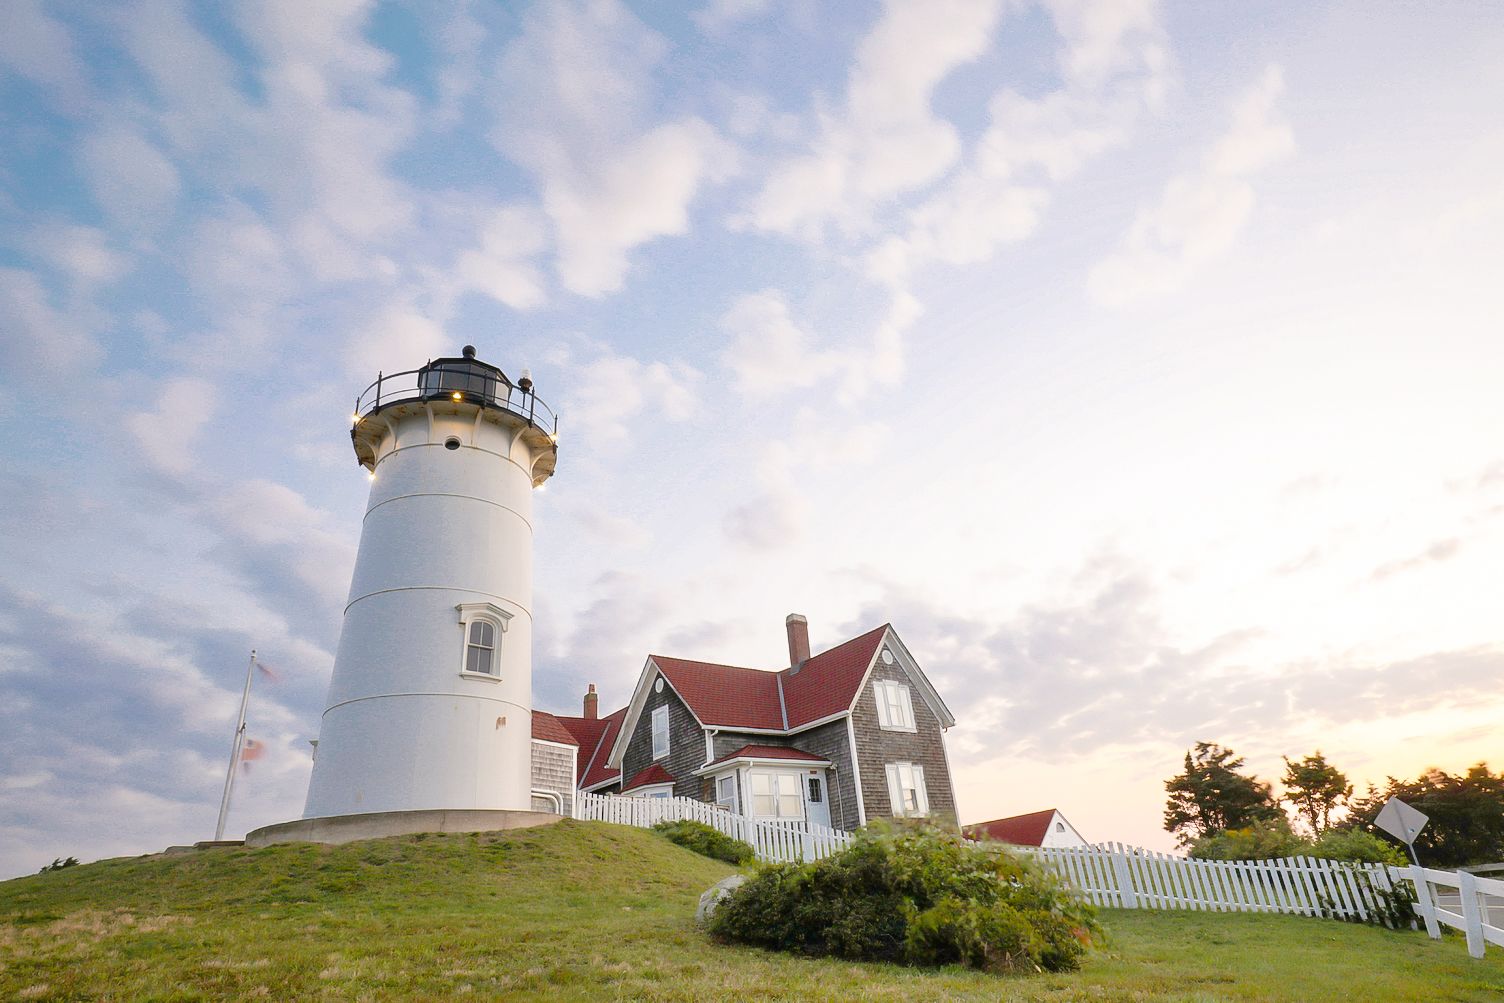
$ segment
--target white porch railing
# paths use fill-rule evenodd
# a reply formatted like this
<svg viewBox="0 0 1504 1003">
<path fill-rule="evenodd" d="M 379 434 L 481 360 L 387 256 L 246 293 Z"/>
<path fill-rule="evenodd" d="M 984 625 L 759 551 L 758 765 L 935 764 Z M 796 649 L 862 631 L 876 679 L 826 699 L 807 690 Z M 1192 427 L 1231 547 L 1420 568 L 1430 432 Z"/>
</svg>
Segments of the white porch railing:
<svg viewBox="0 0 1504 1003">
<path fill-rule="evenodd" d="M 599 821 L 649 828 L 663 821 L 691 820 L 705 824 L 752 846 L 757 859 L 764 862 L 780 863 L 821 859 L 849 846 L 852 840 L 850 833 L 814 823 L 752 819 L 717 805 L 682 797 L 648 798 L 580 793 L 575 800 L 574 817 L 582 820 Z"/>
<path fill-rule="evenodd" d="M 1411 866 L 1403 868 L 1393 867 L 1388 869 L 1393 880 L 1411 880 L 1417 892 L 1416 908 L 1424 921 L 1428 935 L 1433 939 L 1441 938 L 1440 924 L 1464 931 L 1470 956 L 1482 959 L 1487 943 L 1504 947 L 1504 880 L 1480 877 L 1466 871 L 1449 872 Z"/>
</svg>

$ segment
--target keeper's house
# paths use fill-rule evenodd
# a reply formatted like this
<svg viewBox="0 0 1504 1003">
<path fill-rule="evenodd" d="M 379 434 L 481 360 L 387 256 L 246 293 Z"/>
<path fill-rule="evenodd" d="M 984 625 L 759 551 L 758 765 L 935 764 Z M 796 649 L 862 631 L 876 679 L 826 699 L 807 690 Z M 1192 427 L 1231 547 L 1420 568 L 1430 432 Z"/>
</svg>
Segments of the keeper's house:
<svg viewBox="0 0 1504 1003">
<path fill-rule="evenodd" d="M 651 797 L 690 797 L 758 818 L 799 821 L 853 830 L 873 818 L 931 816 L 956 821 L 957 811 L 942 733 L 956 722 L 927 677 L 890 625 L 879 627 L 811 657 L 806 618 L 796 614 L 786 619 L 791 665 L 772 671 L 649 655 L 627 707 L 603 718 L 597 716 L 594 685 L 585 697 L 585 716 L 557 718 L 578 742 L 577 787 L 583 791 Z"/>
</svg>

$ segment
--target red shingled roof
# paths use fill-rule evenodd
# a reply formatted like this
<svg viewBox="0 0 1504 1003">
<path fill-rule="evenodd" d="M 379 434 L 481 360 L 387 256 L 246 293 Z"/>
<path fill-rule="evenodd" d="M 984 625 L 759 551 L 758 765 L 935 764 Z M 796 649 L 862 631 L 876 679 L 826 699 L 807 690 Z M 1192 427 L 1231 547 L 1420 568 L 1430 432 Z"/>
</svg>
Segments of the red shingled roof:
<svg viewBox="0 0 1504 1003">
<path fill-rule="evenodd" d="M 547 741 L 578 746 L 578 741 L 556 716 L 543 711 L 533 710 L 531 718 L 531 738 Z"/>
<path fill-rule="evenodd" d="M 788 730 L 848 710 L 887 628 L 886 624 L 808 659 L 796 669 L 770 671 L 652 655 L 651 660 L 704 726 Z"/>
<path fill-rule="evenodd" d="M 785 727 L 778 692 L 778 673 L 760 670 L 652 655 L 651 659 L 702 724 L 712 727 L 736 727 L 781 730 Z"/>
<path fill-rule="evenodd" d="M 605 781 L 619 779 L 620 771 L 606 768 L 606 762 L 628 708 L 624 707 L 613 713 L 601 718 L 570 717 L 558 716 L 559 723 L 573 734 L 580 747 L 577 782 L 579 787 L 588 788 Z"/>
<path fill-rule="evenodd" d="M 635 789 L 648 785 L 665 783 L 670 784 L 674 783 L 674 779 L 661 764 L 655 763 L 636 774 L 622 789 L 623 794 Z"/>
<path fill-rule="evenodd" d="M 825 758 L 798 749 L 754 744 L 745 746 L 725 755 L 709 765 L 713 766 L 722 763 L 743 758 L 772 759 L 819 762 L 825 762 Z"/>
<path fill-rule="evenodd" d="M 972 824 L 965 827 L 966 834 L 973 838 L 987 838 L 1022 846 L 1040 846 L 1048 831 L 1050 822 L 1057 809 L 1048 809 L 1042 811 L 985 822 Z"/>
<path fill-rule="evenodd" d="M 884 625 L 809 658 L 797 672 L 786 670 L 780 674 L 789 727 L 794 727 L 845 711 L 849 708 L 888 627 Z"/>
</svg>

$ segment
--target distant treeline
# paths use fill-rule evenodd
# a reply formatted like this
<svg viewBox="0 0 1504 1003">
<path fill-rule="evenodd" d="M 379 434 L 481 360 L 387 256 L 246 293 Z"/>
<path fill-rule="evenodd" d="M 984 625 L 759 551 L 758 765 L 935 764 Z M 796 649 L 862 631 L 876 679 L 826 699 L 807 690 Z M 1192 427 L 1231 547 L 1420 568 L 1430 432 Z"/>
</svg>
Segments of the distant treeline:
<svg viewBox="0 0 1504 1003">
<path fill-rule="evenodd" d="M 1401 844 L 1374 827 L 1373 821 L 1388 798 L 1398 797 L 1430 818 L 1414 845 L 1425 866 L 1452 867 L 1504 861 L 1504 772 L 1493 774 L 1484 762 L 1457 776 L 1431 767 L 1413 781 L 1387 777 L 1384 786 L 1371 785 L 1358 797 L 1347 777 L 1318 751 L 1299 760 L 1284 759 L 1283 794 L 1275 796 L 1270 784 L 1245 771 L 1245 760 L 1228 747 L 1200 741 L 1185 755 L 1183 771 L 1164 782 L 1168 795 L 1163 824 L 1194 857 L 1226 859 L 1258 859 L 1305 854 L 1340 859 L 1402 862 Z"/>
</svg>

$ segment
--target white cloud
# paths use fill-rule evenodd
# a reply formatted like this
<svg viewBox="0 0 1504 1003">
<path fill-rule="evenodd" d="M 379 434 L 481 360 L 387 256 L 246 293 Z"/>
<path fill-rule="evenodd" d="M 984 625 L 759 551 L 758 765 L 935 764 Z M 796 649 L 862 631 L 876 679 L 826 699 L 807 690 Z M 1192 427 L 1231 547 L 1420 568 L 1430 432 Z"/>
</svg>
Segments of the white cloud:
<svg viewBox="0 0 1504 1003">
<path fill-rule="evenodd" d="M 105 232 L 97 228 L 73 224 L 49 224 L 37 228 L 31 235 L 30 246 L 51 265 L 69 276 L 73 281 L 88 286 L 112 283 L 129 271 L 130 262 L 110 247 Z"/>
<path fill-rule="evenodd" d="M 1202 264 L 1221 255 L 1232 245 L 1252 214 L 1256 198 L 1248 177 L 1294 152 L 1295 142 L 1288 125 L 1278 116 L 1275 105 L 1284 85 L 1281 68 L 1270 65 L 1254 87 L 1236 105 L 1230 130 L 1206 152 L 1197 171 L 1173 177 L 1156 204 L 1141 210 L 1117 249 L 1093 269 L 1088 280 L 1091 294 L 1103 304 L 1122 306 L 1179 289 Z"/>
<path fill-rule="evenodd" d="M 1000 0 L 949 0 L 921 3 L 889 0 L 879 21 L 860 43 L 840 115 L 822 118 L 820 133 L 810 151 L 774 165 L 750 212 L 739 221 L 760 229 L 816 240 L 831 223 L 857 233 L 869 227 L 872 209 L 900 194 L 931 183 L 952 166 L 960 155 L 961 143 L 955 127 L 932 114 L 931 99 L 935 87 L 955 70 L 983 54 L 1002 13 Z"/>
<path fill-rule="evenodd" d="M 656 416 L 672 421 L 683 421 L 692 416 L 698 408 L 697 385 L 702 377 L 698 371 L 683 365 L 670 366 L 662 362 L 646 363 L 607 351 L 588 363 L 570 368 L 573 377 L 559 409 L 569 416 L 570 435 L 585 442 L 612 445 L 627 438 L 626 422 L 650 406 Z"/>
<path fill-rule="evenodd" d="M 710 0 L 700 9 L 690 15 L 697 25 L 708 34 L 719 35 L 742 22 L 760 17 L 766 13 L 771 5 L 770 0 Z"/>
<path fill-rule="evenodd" d="M 35 274 L 29 271 L 0 267 L 0 345 L 0 360 L 5 378 L 29 383 L 66 365 L 77 375 L 94 365 L 101 356 L 98 344 L 87 326 L 69 314 L 54 308 L 49 295 Z M 31 372 L 32 366 L 43 371 L 39 373 Z"/>
<path fill-rule="evenodd" d="M 215 410 L 215 389 L 207 382 L 199 378 L 185 377 L 171 380 L 163 388 L 154 411 L 135 413 L 128 418 L 128 425 L 147 463 L 155 469 L 176 476 L 184 475 L 192 468 L 195 458 L 193 454 L 194 445 L 205 424 L 212 418 Z"/>
<path fill-rule="evenodd" d="M 599 296 L 622 288 L 632 250 L 659 237 L 684 233 L 688 228 L 688 206 L 705 185 L 726 178 L 734 167 L 735 151 L 706 122 L 690 116 L 643 129 L 653 72 L 667 52 L 667 43 L 615 0 L 590 3 L 539 5 L 527 16 L 524 29 L 503 54 L 496 86 L 500 123 L 493 136 L 498 149 L 533 173 L 542 189 L 542 204 L 556 232 L 558 273 L 565 289 L 587 296 Z"/>
<path fill-rule="evenodd" d="M 482 228 L 479 246 L 461 253 L 452 270 L 452 282 L 447 291 L 447 299 L 469 290 L 479 292 L 515 309 L 524 310 L 542 305 L 545 298 L 544 280 L 535 262 L 536 257 L 545 250 L 547 239 L 544 224 L 537 211 L 524 206 L 509 205 L 494 210 Z"/>
<path fill-rule="evenodd" d="M 816 350 L 809 335 L 794 323 L 782 293 L 773 288 L 739 296 L 720 319 L 720 327 L 732 340 L 723 357 L 735 377 L 739 389 L 750 395 L 775 394 L 810 387 L 842 367 L 843 361 L 836 352 Z"/>
<path fill-rule="evenodd" d="M 119 222 L 151 225 L 157 222 L 177 198 L 181 185 L 177 169 L 163 153 L 136 131 L 128 127 L 115 125 L 87 134 L 82 141 L 81 154 L 88 182 L 98 203 L 110 217 Z"/>
<path fill-rule="evenodd" d="M 348 368 L 352 375 L 373 380 L 378 372 L 392 373 L 412 370 L 428 359 L 453 354 L 453 346 L 439 323 L 407 303 L 396 302 L 376 312 L 352 337 L 347 346 Z"/>
<path fill-rule="evenodd" d="M 1026 97 L 1012 90 L 1000 91 L 989 103 L 989 125 L 970 152 L 966 163 L 937 191 L 909 213 L 906 233 L 888 239 L 869 258 L 869 271 L 881 279 L 900 286 L 911 267 L 930 260 L 959 265 L 988 261 L 1002 246 L 1023 240 L 1034 233 L 1048 206 L 1054 186 L 1076 174 L 1095 157 L 1125 141 L 1145 109 L 1157 106 L 1169 72 L 1152 3 L 1126 4 L 1068 1 L 1050 6 L 1062 37 L 1062 88 L 1038 97 Z"/>
<path fill-rule="evenodd" d="M 62 23 L 44 13 L 38 0 L 7 0 L 0 8 L 0 65 L 46 89 L 70 112 L 77 112 L 86 104 L 88 90 L 84 66 L 77 56 L 68 30 Z"/>
</svg>

